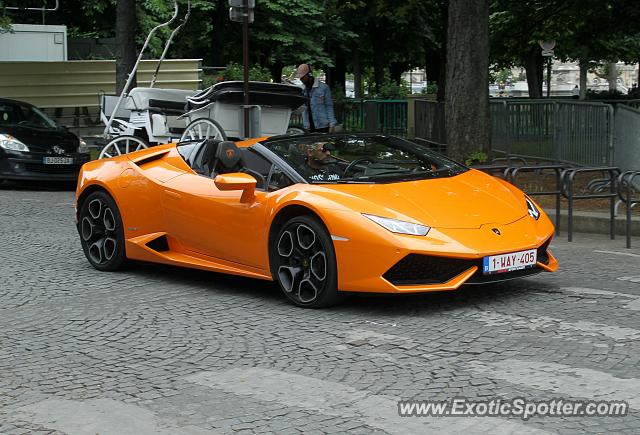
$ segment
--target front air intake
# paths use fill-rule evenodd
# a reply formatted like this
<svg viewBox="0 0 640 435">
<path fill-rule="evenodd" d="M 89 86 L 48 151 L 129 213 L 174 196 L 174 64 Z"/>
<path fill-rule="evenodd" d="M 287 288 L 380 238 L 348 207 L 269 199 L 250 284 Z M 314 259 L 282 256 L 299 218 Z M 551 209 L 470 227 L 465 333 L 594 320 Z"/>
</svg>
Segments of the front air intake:
<svg viewBox="0 0 640 435">
<path fill-rule="evenodd" d="M 383 275 L 385 279 L 395 285 L 409 285 L 432 284 L 444 283 L 450 280 L 472 267 L 478 265 L 478 260 L 458 259 L 423 255 L 417 254 L 409 254 L 397 263 Z"/>
</svg>

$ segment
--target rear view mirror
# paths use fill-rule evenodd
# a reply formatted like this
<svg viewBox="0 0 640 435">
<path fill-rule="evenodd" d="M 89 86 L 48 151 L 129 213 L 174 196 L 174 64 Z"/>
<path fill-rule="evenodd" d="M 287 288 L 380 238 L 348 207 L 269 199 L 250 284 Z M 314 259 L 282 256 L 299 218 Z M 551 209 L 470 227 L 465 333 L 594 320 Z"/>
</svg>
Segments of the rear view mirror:
<svg viewBox="0 0 640 435">
<path fill-rule="evenodd" d="M 214 179 L 214 183 L 219 190 L 224 191 L 242 190 L 241 202 L 250 202 L 254 197 L 257 180 L 249 174 L 241 173 L 230 173 L 228 174 L 223 174 L 217 175 Z"/>
</svg>

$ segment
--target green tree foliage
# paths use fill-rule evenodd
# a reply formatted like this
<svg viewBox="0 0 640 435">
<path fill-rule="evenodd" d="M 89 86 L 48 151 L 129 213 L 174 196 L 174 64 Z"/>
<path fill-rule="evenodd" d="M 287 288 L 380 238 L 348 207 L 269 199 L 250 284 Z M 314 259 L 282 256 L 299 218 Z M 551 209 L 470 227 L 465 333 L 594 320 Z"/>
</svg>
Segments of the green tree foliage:
<svg viewBox="0 0 640 435">
<path fill-rule="evenodd" d="M 314 0 L 262 0 L 256 3 L 255 20 L 251 27 L 251 51 L 258 62 L 262 65 L 270 68 L 274 80 L 279 81 L 282 74 L 282 68 L 286 65 L 308 62 L 318 65 L 331 65 L 331 61 L 326 52 L 322 43 L 322 37 L 324 20 L 322 2 Z"/>
<path fill-rule="evenodd" d="M 0 33 L 5 32 L 11 32 L 12 30 L 11 22 L 10 18 L 5 15 L 0 15 Z"/>
<path fill-rule="evenodd" d="M 563 60 L 579 61 L 586 68 L 591 68 L 608 61 L 638 62 L 640 58 L 640 11 L 636 0 L 532 0 L 525 2 L 514 0 L 492 0 L 490 20 L 491 30 L 491 61 L 498 68 L 506 68 L 514 66 L 522 66 L 526 68 L 530 95 L 537 96 L 542 83 L 542 60 L 538 44 L 539 40 L 556 40 L 555 56 Z"/>
</svg>

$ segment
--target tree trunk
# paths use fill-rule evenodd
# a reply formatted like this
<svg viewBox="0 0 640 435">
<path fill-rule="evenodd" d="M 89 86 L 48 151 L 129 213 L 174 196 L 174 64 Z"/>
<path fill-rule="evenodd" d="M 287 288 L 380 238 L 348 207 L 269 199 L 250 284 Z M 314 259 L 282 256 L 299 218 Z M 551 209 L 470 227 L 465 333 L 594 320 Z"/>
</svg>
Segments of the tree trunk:
<svg viewBox="0 0 640 435">
<path fill-rule="evenodd" d="M 339 48 L 333 55 L 333 59 L 335 59 L 335 66 L 328 68 L 327 77 L 327 83 L 332 90 L 339 88 L 345 91 L 346 71 L 346 63 L 345 56 L 344 52 Z"/>
<path fill-rule="evenodd" d="M 449 5 L 448 24 L 445 111 L 447 136 L 447 150 L 450 157 L 463 162 L 473 151 L 483 151 L 488 153 L 490 149 L 490 131 L 488 79 L 489 61 L 489 0 L 450 0 Z"/>
<path fill-rule="evenodd" d="M 401 84 L 402 76 L 403 71 L 404 73 L 405 67 L 406 65 L 402 63 L 397 63 L 395 62 L 390 64 L 390 77 L 393 82 L 399 85 Z"/>
<path fill-rule="evenodd" d="M 425 65 L 426 79 L 428 83 L 440 83 L 441 73 L 441 69 L 442 59 L 440 51 L 434 50 L 429 47 L 425 41 Z"/>
<path fill-rule="evenodd" d="M 353 51 L 352 60 L 352 65 L 354 77 L 354 97 L 358 99 L 363 98 L 362 77 L 362 66 L 360 60 L 359 51 L 357 47 L 354 47 Z"/>
<path fill-rule="evenodd" d="M 524 66 L 525 68 L 528 87 L 529 97 L 533 99 L 540 99 L 542 96 L 542 85 L 544 77 L 544 61 L 541 52 L 541 48 L 537 45 L 532 47 L 526 57 Z"/>
<path fill-rule="evenodd" d="M 216 6 L 212 13 L 212 22 L 213 26 L 211 40 L 211 56 L 212 66 L 221 67 L 226 66 L 224 54 L 225 29 L 228 19 L 228 9 L 227 0 L 216 0 Z"/>
<path fill-rule="evenodd" d="M 609 84 L 609 92 L 612 93 L 617 91 L 617 80 L 618 76 L 617 71 L 617 66 L 615 62 L 612 62 L 608 64 L 608 72 L 607 77 Z"/>
<path fill-rule="evenodd" d="M 438 102 L 445 102 L 445 95 L 447 79 L 446 64 L 447 66 L 447 50 L 449 26 L 449 0 L 442 0 L 439 4 L 442 23 L 442 45 L 440 53 L 440 66 L 438 86 L 437 99 Z"/>
<path fill-rule="evenodd" d="M 588 65 L 588 61 L 580 61 L 579 65 L 580 69 L 580 73 L 579 88 L 580 92 L 579 97 L 580 100 L 585 100 L 587 93 L 587 81 Z"/>
<path fill-rule="evenodd" d="M 135 39 L 136 23 L 136 17 L 135 0 L 118 0 L 116 12 L 116 42 L 117 46 L 116 59 L 116 93 L 120 94 L 124 88 L 129 74 L 135 65 L 137 58 Z M 137 82 L 135 74 L 128 90 L 137 86 Z"/>
<path fill-rule="evenodd" d="M 275 83 L 281 83 L 282 79 L 282 71 L 284 67 L 284 65 L 282 61 L 276 61 L 269 65 L 268 68 L 271 74 L 272 78 Z"/>
<path fill-rule="evenodd" d="M 375 90 L 379 91 L 381 86 L 384 84 L 385 68 L 386 63 L 385 58 L 385 42 L 386 38 L 385 27 L 381 22 L 377 25 L 372 25 L 369 30 L 371 39 L 373 52 L 374 70 Z"/>
</svg>

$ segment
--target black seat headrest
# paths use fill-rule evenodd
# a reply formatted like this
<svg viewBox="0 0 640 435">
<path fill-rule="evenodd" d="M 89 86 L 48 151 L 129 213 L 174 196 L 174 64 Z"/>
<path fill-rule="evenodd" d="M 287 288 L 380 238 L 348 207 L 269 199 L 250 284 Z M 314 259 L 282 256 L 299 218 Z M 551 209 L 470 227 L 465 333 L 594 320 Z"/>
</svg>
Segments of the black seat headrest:
<svg viewBox="0 0 640 435">
<path fill-rule="evenodd" d="M 221 167 L 227 169 L 231 169 L 235 167 L 240 162 L 241 158 L 241 153 L 239 148 L 233 142 L 227 141 L 223 141 L 218 144 L 216 157 Z"/>
</svg>

